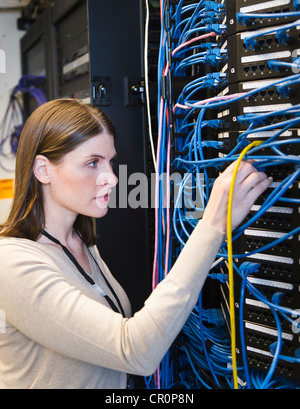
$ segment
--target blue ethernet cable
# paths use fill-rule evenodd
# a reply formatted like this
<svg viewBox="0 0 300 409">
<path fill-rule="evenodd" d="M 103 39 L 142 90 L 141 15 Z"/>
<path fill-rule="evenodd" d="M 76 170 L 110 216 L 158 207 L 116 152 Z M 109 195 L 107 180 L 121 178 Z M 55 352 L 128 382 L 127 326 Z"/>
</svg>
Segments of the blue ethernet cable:
<svg viewBox="0 0 300 409">
<path fill-rule="evenodd" d="M 256 38 L 261 37 L 259 36 L 264 35 L 276 33 L 276 36 L 281 44 L 286 44 L 286 36 L 285 36 L 288 30 L 299 25 L 300 24 L 300 20 L 296 20 L 295 22 L 277 27 L 269 29 L 271 30 L 264 31 L 260 31 L 257 33 L 248 37 L 244 37 L 244 42 L 247 48 L 250 49 L 254 49 L 254 48 L 256 44 Z"/>
<path fill-rule="evenodd" d="M 266 90 L 270 87 L 269 83 L 268 85 L 266 85 L 242 94 L 232 98 L 233 99 L 223 101 L 211 102 L 205 103 L 205 107 L 206 106 L 210 109 L 220 109 L 225 106 L 226 106 L 230 103 L 238 102 L 238 101 L 252 96 L 252 95 L 262 91 Z M 300 76 L 300 74 L 293 74 L 293 75 L 286 77 L 282 79 L 276 80 L 272 83 L 272 87 L 279 85 L 285 82 L 291 82 L 291 85 L 294 82 L 299 80 Z M 188 101 L 184 100 L 184 104 L 188 107 L 193 108 L 201 108 L 203 105 L 196 104 L 200 101 Z"/>
<path fill-rule="evenodd" d="M 282 61 L 276 60 L 270 60 L 268 63 L 268 67 L 273 70 L 275 71 L 279 71 L 280 67 L 290 68 L 291 69 L 297 71 L 299 74 L 300 66 L 299 62 L 292 62 L 294 63 Z"/>
<path fill-rule="evenodd" d="M 249 370 L 247 364 L 245 342 L 243 327 L 243 302 L 245 290 L 246 287 L 256 298 L 268 306 L 272 312 L 275 320 L 278 333 L 278 337 L 279 341 L 277 345 L 276 351 L 274 351 L 274 357 L 271 365 L 268 371 L 267 375 L 259 387 L 256 386 L 257 389 L 263 389 L 267 388 L 273 375 L 276 368 L 277 363 L 280 358 L 280 352 L 282 345 L 282 340 L 281 325 L 276 311 L 278 310 L 278 305 L 274 305 L 274 303 L 269 302 L 269 300 L 258 291 L 251 283 L 247 281 L 247 277 L 250 271 L 247 271 L 247 268 L 242 268 L 246 264 L 255 266 L 255 263 L 243 263 L 238 271 L 243 278 L 240 296 L 240 314 L 239 318 L 240 322 L 241 340 L 242 353 L 244 361 L 247 384 L 250 383 Z M 236 265 L 234 269 L 237 269 Z M 244 273 L 241 273 L 243 269 Z"/>
<path fill-rule="evenodd" d="M 220 387 L 221 387 L 218 379 L 214 369 L 209 355 L 207 349 L 205 342 L 204 331 L 203 325 L 202 302 L 202 291 L 199 296 L 198 302 L 199 308 L 199 315 L 200 333 L 200 337 L 202 341 L 202 345 L 205 357 L 210 371 L 216 384 Z"/>
<path fill-rule="evenodd" d="M 282 346 L 282 333 L 281 324 L 278 315 L 276 311 L 276 307 L 273 306 L 275 305 L 271 303 L 260 293 L 259 293 L 257 289 L 254 290 L 255 287 L 248 282 L 246 284 L 249 291 L 253 294 L 254 292 L 257 299 L 258 299 L 269 307 L 274 317 L 278 334 L 278 341 L 277 345 L 276 350 L 274 353 L 274 357 L 271 364 L 266 377 L 265 378 L 261 386 L 261 389 L 265 389 L 274 374 L 279 358 L 280 353 Z M 240 325 L 244 325 L 241 322 Z"/>
<path fill-rule="evenodd" d="M 256 214 L 245 223 L 235 230 L 233 240 L 236 240 L 243 232 L 246 229 L 258 220 L 270 207 L 274 205 L 291 185 L 298 177 L 300 173 L 290 175 L 277 186 L 274 190 L 268 197 L 261 206 L 260 210 L 256 212 Z"/>
<path fill-rule="evenodd" d="M 295 235 L 299 234 L 300 230 L 300 226 L 287 233 L 282 237 L 273 241 L 268 244 L 263 246 L 260 248 L 247 253 L 239 254 L 234 254 L 233 257 L 236 258 L 244 258 L 252 256 L 258 253 L 262 253 L 275 246 L 276 246 L 290 237 Z M 224 253 L 222 256 L 224 257 Z"/>
<path fill-rule="evenodd" d="M 198 11 L 199 13 L 200 8 L 202 8 L 202 4 L 200 1 L 196 6 L 192 16 L 188 19 L 188 21 L 179 38 L 179 42 L 184 42 L 184 37 L 185 39 L 186 34 L 189 30 L 189 27 L 193 26 L 194 23 L 198 16 Z"/>
<path fill-rule="evenodd" d="M 262 19 L 266 18 L 268 19 L 277 18 L 275 19 L 281 18 L 285 18 L 300 17 L 300 12 L 296 11 L 292 12 L 291 10 L 291 12 L 273 13 L 248 13 L 240 12 L 236 14 L 238 22 L 242 25 L 247 25 L 247 23 L 251 22 L 256 19 Z"/>
<path fill-rule="evenodd" d="M 274 142 L 273 146 L 268 145 L 270 139 L 266 139 L 266 147 L 270 147 L 274 151 L 274 155 L 264 155 L 252 154 L 252 157 L 262 158 L 261 167 L 268 166 L 272 166 L 275 160 L 278 165 L 280 159 L 282 163 L 297 163 L 296 159 L 282 153 L 280 149 L 282 144 L 277 145 L 275 139 L 284 132 L 281 128 L 279 131 L 278 127 L 284 127 L 283 129 L 288 129 L 291 127 L 296 126 L 298 122 L 297 118 L 285 122 L 277 123 L 277 128 L 269 125 L 254 127 L 254 122 L 249 117 L 250 126 L 247 131 L 248 133 L 243 135 L 243 138 L 237 142 L 237 146 L 231 151 L 231 157 L 227 156 L 223 158 L 218 158 L 206 160 L 206 159 L 201 160 L 200 154 L 197 149 L 202 149 L 209 141 L 203 141 L 198 139 L 199 135 L 192 132 L 193 123 L 194 119 L 192 119 L 197 111 L 201 112 L 201 107 L 195 105 L 187 112 L 178 109 L 176 113 L 181 114 L 185 114 L 183 119 L 175 118 L 177 132 L 187 132 L 186 138 L 182 137 L 177 138 L 178 143 L 177 148 L 188 151 L 186 156 L 182 155 L 174 160 L 175 170 L 177 168 L 188 172 L 192 172 L 213 167 L 217 169 L 225 164 L 234 160 L 239 149 L 243 144 L 247 143 L 247 136 L 251 137 L 251 133 L 262 131 L 274 131 L 275 138 L 273 137 Z M 183 6 L 184 2 L 180 0 L 174 14 L 176 21 L 176 36 L 182 28 L 187 34 L 191 28 L 191 30 L 201 27 L 200 22 L 203 17 L 203 8 L 198 8 L 199 13 L 198 18 L 193 20 L 193 25 L 186 20 L 182 23 L 181 19 L 183 14 L 183 10 L 190 13 L 195 11 L 195 6 Z M 185 213 L 186 209 L 175 208 L 173 223 L 180 223 L 177 227 L 177 233 L 181 241 L 180 249 L 185 243 L 190 231 L 188 227 L 193 226 L 193 222 L 189 219 L 185 217 Z M 217 362 L 213 361 L 216 356 L 209 354 L 209 358 L 214 371 L 218 368 L 230 386 L 230 376 L 222 371 Z M 227 106 L 230 102 L 234 102 L 238 98 L 234 98 L 230 101 L 213 103 L 205 105 L 205 109 L 216 109 Z M 186 103 L 191 103 L 190 99 L 196 92 L 196 88 L 191 87 L 187 89 L 184 98 L 186 98 Z M 286 78 L 280 83 L 283 87 L 288 86 L 290 80 L 296 81 L 298 77 L 293 76 Z M 202 116 L 201 122 L 198 117 L 200 131 L 205 127 L 210 125 Z M 197 357 L 205 369 L 208 370 L 208 367 L 198 355 L 197 350 L 193 349 L 192 352 L 194 357 Z M 272 200 L 278 200 L 282 199 L 282 192 L 276 191 L 276 195 L 272 195 Z M 262 125 L 266 121 L 267 117 L 262 115 L 256 121 L 262 121 Z M 205 318 L 205 311 L 201 310 L 201 316 L 202 322 Z M 227 351 L 222 359 L 228 359 L 229 352 Z M 174 76 L 174 69 L 178 62 L 171 67 Z M 176 55 L 181 58 L 184 53 L 181 52 Z M 269 386 L 271 382 L 265 380 L 265 385 Z M 197 47 L 190 47 L 189 51 L 197 49 Z M 174 27 L 169 30 L 174 35 Z M 209 186 L 212 181 L 208 181 L 205 186 Z M 266 211 L 266 208 L 262 207 L 260 211 Z M 207 336 L 213 337 L 212 332 Z M 191 195 L 191 189 L 187 194 Z M 285 182 L 290 182 L 291 178 Z M 268 201 L 269 205 L 271 205 L 271 201 Z M 163 203 L 161 198 L 160 205 Z M 203 6 L 204 8 L 204 2 L 201 2 Z M 168 376 L 167 372 L 164 376 Z"/>
<path fill-rule="evenodd" d="M 246 280 L 245 283 L 246 286 L 248 291 L 253 295 L 254 295 L 256 299 L 260 301 L 267 306 L 281 314 L 290 315 L 292 315 L 300 317 L 300 311 L 298 310 L 293 310 L 287 307 L 284 307 L 278 304 L 274 303 L 274 300 L 271 301 L 256 288 L 251 282 Z M 244 275 L 236 265 L 234 263 L 234 268 L 241 278 L 244 278 Z"/>
<path fill-rule="evenodd" d="M 43 91 L 39 88 L 45 83 L 45 77 L 38 76 L 23 75 L 20 79 L 17 85 L 13 89 L 10 96 L 8 105 L 5 112 L 4 118 L 1 124 L 0 147 L 0 153 L 2 157 L 9 158 L 16 155 L 19 138 L 24 125 L 25 117 L 23 107 L 18 96 L 19 94 L 30 93 L 39 105 L 41 105 L 47 101 Z M 9 140 L 10 142 L 10 152 L 6 154 L 4 147 Z M 6 168 L 3 163 L 0 163 L 1 167 L 8 172 L 12 172 L 12 170 Z"/>
<path fill-rule="evenodd" d="M 241 345 L 242 357 L 244 366 L 244 370 L 246 379 L 246 385 L 247 389 L 250 389 L 251 382 L 250 381 L 250 377 L 247 359 L 246 352 L 245 339 L 243 319 L 244 311 L 244 301 L 247 279 L 248 275 L 251 274 L 256 273 L 259 267 L 259 263 L 246 263 L 241 264 L 240 269 L 241 275 L 243 276 L 241 286 L 240 292 L 239 315 L 240 331 Z"/>
</svg>

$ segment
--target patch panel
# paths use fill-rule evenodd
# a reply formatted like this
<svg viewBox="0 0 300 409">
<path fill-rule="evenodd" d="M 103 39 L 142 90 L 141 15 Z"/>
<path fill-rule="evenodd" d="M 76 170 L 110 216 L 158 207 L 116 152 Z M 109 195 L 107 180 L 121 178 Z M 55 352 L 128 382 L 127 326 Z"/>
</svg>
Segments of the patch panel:
<svg viewBox="0 0 300 409">
<path fill-rule="evenodd" d="M 266 307 L 253 298 L 247 297 L 244 309 L 243 328 L 247 362 L 248 368 L 257 369 L 264 372 L 269 371 L 274 358 L 270 349 L 278 339 L 278 332 L 274 323 L 274 318 L 271 312 Z M 299 334 L 292 331 L 292 324 L 284 322 L 283 333 L 283 343 L 281 353 L 294 358 L 298 353 L 299 347 Z M 288 379 L 299 384 L 300 376 L 300 369 L 298 364 L 281 359 L 279 359 L 275 369 L 275 375 Z M 222 297 L 221 306 L 228 329 L 230 333 L 230 326 L 229 322 L 230 318 L 229 307 L 228 303 L 229 291 L 227 284 L 221 284 L 221 291 Z M 237 358 L 241 366 L 245 363 L 242 354 L 242 339 L 239 334 L 237 338 Z M 239 309 L 239 305 L 237 301 L 236 306 L 236 322 L 237 328 L 240 328 Z M 240 288 L 238 284 L 235 289 L 236 296 L 236 300 L 239 300 Z"/>
<path fill-rule="evenodd" d="M 299 295 L 299 283 L 281 281 L 269 279 L 259 277 L 255 276 L 250 276 L 247 278 L 248 282 L 255 286 L 255 288 L 259 290 L 261 294 L 265 297 L 270 301 L 279 294 L 283 295 L 279 303 L 281 307 L 284 307 L 296 310 L 299 306 L 297 302 L 297 298 Z M 246 299 L 254 301 L 256 296 L 249 295 L 249 292 L 246 292 L 245 300 Z M 252 302 L 252 305 L 261 306 L 260 301 L 256 304 Z M 244 318 L 247 320 L 249 320 L 245 313 Z M 288 329 L 291 330 L 291 324 Z M 250 304 L 250 302 L 247 303 Z"/>
<path fill-rule="evenodd" d="M 235 1 L 227 1 L 227 17 L 226 21 L 228 26 L 228 35 L 243 31 L 271 26 L 275 24 L 285 24 L 294 20 L 296 17 L 281 17 L 281 13 L 293 13 L 298 11 L 294 4 L 294 0 L 268 0 L 264 1 L 260 0 L 239 0 Z M 250 17 L 256 14 L 272 14 L 275 16 L 265 18 L 259 17 L 260 18 Z M 242 13 L 242 16 L 237 16 L 238 13 Z"/>
<path fill-rule="evenodd" d="M 300 283 L 300 271 L 296 263 L 292 258 L 288 257 L 281 257 L 278 255 L 272 255 L 264 253 L 259 253 L 251 255 L 245 258 L 236 259 L 236 264 L 239 269 L 243 262 L 247 261 L 258 264 L 258 269 L 254 276 L 264 280 L 270 280 L 270 282 L 289 283 L 293 283 L 293 291 L 298 288 L 294 284 Z M 238 242 L 234 244 L 234 251 L 239 251 L 239 246 Z M 237 277 L 238 286 L 240 286 L 239 277 Z M 297 291 L 293 294 L 297 297 Z M 296 304 L 296 308 L 298 308 Z"/>
<path fill-rule="evenodd" d="M 252 223 L 251 227 L 262 229 L 267 229 L 281 231 L 290 231 L 299 226 L 299 221 L 300 217 L 299 210 L 299 206 L 295 204 L 291 204 L 287 206 L 278 204 L 275 206 L 271 206 L 262 216 Z M 257 213 L 261 208 L 261 204 L 255 204 L 252 208 L 250 212 L 245 221 L 251 220 Z M 260 202 L 263 200 L 261 198 Z"/>
<path fill-rule="evenodd" d="M 269 371 L 272 363 L 273 359 L 270 355 L 269 351 L 256 349 L 249 346 L 247 349 L 247 359 L 250 367 L 262 371 Z M 282 361 L 279 361 L 276 366 L 275 370 L 275 374 L 279 377 L 293 381 L 299 383 L 299 375 L 300 377 L 299 368 L 299 364 Z"/>
<path fill-rule="evenodd" d="M 246 289 L 243 310 L 243 339 L 245 343 L 247 362 L 248 367 L 258 369 L 265 372 L 269 371 L 274 357 L 271 352 L 271 348 L 278 340 L 278 332 L 273 313 L 266 304 L 258 300 Z M 291 308 L 299 296 L 299 285 L 290 283 L 258 278 L 256 276 L 247 278 L 267 299 L 272 299 L 272 295 L 280 291 L 284 293 L 282 305 Z M 299 351 L 300 339 L 297 327 L 293 328 L 293 324 L 280 317 L 279 319 L 282 331 L 282 342 L 281 355 L 292 357 L 296 357 Z M 275 375 L 289 379 L 299 383 L 299 379 L 300 369 L 298 364 L 279 359 L 276 366 Z M 221 304 L 223 313 L 230 332 L 229 317 L 229 308 L 228 303 L 229 291 L 228 284 L 222 284 L 221 289 L 222 299 Z M 237 328 L 240 328 L 240 304 L 239 306 L 240 296 L 241 280 L 236 280 L 235 285 L 235 293 L 236 305 L 235 312 Z M 240 364 L 244 364 L 242 353 L 242 339 L 239 332 L 237 339 L 237 358 Z M 262 268 L 262 264 L 257 274 L 261 274 Z"/>
<path fill-rule="evenodd" d="M 227 37 L 223 46 L 230 50 L 228 54 L 228 63 L 225 63 L 221 71 L 228 74 L 229 83 L 241 82 L 246 81 L 270 78 L 278 78 L 284 75 L 291 75 L 294 73 L 293 69 L 286 67 L 279 68 L 276 70 L 269 67 L 268 63 L 273 60 L 292 63 L 294 58 L 298 57 L 300 26 L 293 27 L 289 30 L 285 41 L 281 43 L 277 36 L 280 31 L 280 26 L 278 27 L 273 27 L 273 31 L 270 34 L 270 28 L 253 31 L 249 31 L 235 34 Z M 246 42 L 255 35 L 256 36 L 249 45 L 253 45 L 253 49 L 247 48 Z"/>
<path fill-rule="evenodd" d="M 267 326 L 271 327 L 275 327 L 276 323 L 272 312 L 269 307 L 265 304 L 254 299 L 250 298 L 245 298 L 244 315 L 246 320 Z M 291 329 L 291 324 L 281 318 L 280 322 L 282 329 L 286 331 Z"/>
<path fill-rule="evenodd" d="M 289 236 L 285 240 L 286 232 L 280 232 L 267 230 L 255 229 L 246 229 L 244 233 L 243 240 L 237 242 L 235 246 L 235 252 L 239 252 L 236 254 L 241 254 L 258 251 L 267 255 L 280 257 L 282 260 L 286 260 L 288 264 L 292 264 L 295 266 L 299 265 L 300 260 L 298 251 L 299 245 L 299 235 Z M 267 246 L 266 250 L 260 250 Z M 283 241 L 279 242 L 281 238 Z M 278 244 L 272 244 L 278 242 Z"/>
<path fill-rule="evenodd" d="M 271 345 L 277 341 L 278 334 L 276 330 L 268 327 L 247 322 L 245 322 L 245 336 L 247 340 L 246 352 L 249 366 L 265 371 L 269 370 L 274 358 L 270 350 Z M 299 365 L 280 359 L 278 360 L 275 371 L 276 375 L 285 377 L 299 384 L 299 377 L 300 373 L 299 369 Z M 294 356 L 299 346 L 299 342 L 295 342 L 297 335 L 283 332 L 283 336 L 282 355 L 290 356 Z"/>
<path fill-rule="evenodd" d="M 266 261 L 260 258 L 255 262 L 259 262 L 260 267 L 257 274 L 258 276 L 266 279 L 277 280 L 283 280 L 288 282 L 292 281 L 293 282 L 300 282 L 300 273 L 296 270 L 294 265 L 292 264 L 285 263 L 281 261 L 280 262 L 272 261 L 268 260 Z M 252 257 L 251 260 L 255 261 L 255 260 Z"/>
<path fill-rule="evenodd" d="M 269 351 L 271 357 L 270 348 L 273 343 L 277 341 L 278 331 L 271 327 L 246 321 L 244 323 L 248 346 L 266 351 Z M 293 332 L 287 332 L 283 331 L 282 336 L 283 341 L 282 350 L 282 355 L 286 355 L 295 356 L 295 352 L 299 347 L 298 337 Z"/>
<path fill-rule="evenodd" d="M 250 123 L 256 121 L 258 125 L 262 126 L 277 123 L 280 129 L 280 123 L 296 117 L 297 111 L 290 111 L 294 106 L 298 106 L 298 97 L 300 89 L 300 84 L 294 82 L 289 84 L 284 91 L 284 78 L 253 81 L 245 81 L 240 83 L 230 84 L 219 93 L 220 96 L 239 94 L 245 94 L 248 98 L 241 98 L 235 102 L 224 108 L 220 109 L 216 112 L 216 118 L 224 122 L 224 129 L 228 128 L 232 131 L 238 131 L 245 130 L 249 127 Z M 250 139 L 260 137 L 258 129 L 257 133 L 249 134 Z M 270 135 L 270 131 L 262 135 L 264 139 Z M 258 118 L 253 118 L 255 113 Z M 269 117 L 264 115 L 270 113 Z M 261 118 L 258 117 L 260 114 Z"/>
<path fill-rule="evenodd" d="M 222 152 L 225 154 L 229 154 L 235 147 L 240 140 L 245 136 L 250 143 L 253 140 L 260 140 L 267 143 L 268 139 L 276 136 L 281 131 L 280 124 L 278 124 L 278 128 L 268 131 L 257 129 L 253 132 L 245 135 L 246 125 L 243 130 L 241 125 L 239 131 L 233 130 L 234 126 L 230 121 L 226 121 L 226 117 L 234 118 L 230 114 L 230 109 L 225 113 L 223 115 L 224 121 L 218 130 L 217 139 L 223 142 L 224 147 Z M 300 133 L 298 129 L 292 128 L 281 132 L 280 136 L 276 137 L 276 141 L 280 142 L 280 150 L 286 155 L 300 155 L 300 149 L 298 141 L 299 135 Z M 272 155 L 272 146 L 267 148 L 261 148 L 266 155 Z M 228 122 L 232 126 L 228 127 Z M 231 121 L 236 123 L 236 120 Z"/>
</svg>

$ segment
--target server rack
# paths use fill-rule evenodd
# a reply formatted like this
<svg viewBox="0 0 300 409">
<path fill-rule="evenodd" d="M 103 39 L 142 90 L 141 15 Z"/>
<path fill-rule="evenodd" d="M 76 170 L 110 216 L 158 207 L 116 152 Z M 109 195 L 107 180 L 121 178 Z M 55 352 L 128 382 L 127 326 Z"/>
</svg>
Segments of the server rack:
<svg viewBox="0 0 300 409">
<path fill-rule="evenodd" d="M 248 226 L 234 237 L 234 292 L 235 308 L 233 312 L 230 307 L 229 275 L 226 244 L 220 250 L 217 260 L 199 297 L 199 301 L 177 341 L 161 366 L 160 386 L 167 387 L 172 381 L 178 386 L 188 382 L 189 387 L 220 388 L 235 387 L 227 380 L 235 354 L 240 368 L 238 380 L 241 388 L 270 387 L 268 380 L 274 376 L 274 385 L 299 385 L 299 329 L 296 324 L 299 320 L 299 257 L 297 253 L 299 242 L 299 230 L 299 176 L 296 163 L 299 157 L 299 125 L 297 121 L 298 89 L 297 65 L 293 63 L 299 55 L 299 25 L 297 19 L 299 8 L 297 2 L 286 0 L 271 2 L 257 0 L 200 2 L 168 0 L 161 7 L 163 42 L 161 79 L 163 115 L 169 118 L 161 127 L 166 136 L 161 143 L 161 149 L 167 158 L 167 140 L 171 147 L 170 172 L 182 172 L 182 176 L 190 174 L 184 181 L 192 181 L 187 190 L 181 182 L 180 194 L 188 193 L 188 202 L 192 202 L 196 193 L 200 191 L 202 198 L 198 211 L 204 209 L 213 181 L 224 168 L 253 140 L 271 141 L 264 150 L 255 149 L 253 156 L 262 164 L 263 159 L 274 157 L 273 163 L 261 168 L 274 178 L 274 183 L 256 203 L 242 226 Z M 169 250 L 172 255 L 171 267 L 199 218 L 199 213 L 177 206 L 178 196 L 172 196 L 172 244 Z M 268 198 L 275 196 L 275 191 L 283 197 L 265 211 L 261 211 Z M 235 314 L 236 348 L 230 350 L 230 339 L 235 338 L 230 319 Z M 292 180 L 284 194 L 279 192 L 284 180 Z M 163 272 L 165 261 L 158 258 L 157 262 Z M 161 201 L 167 198 L 161 189 Z M 288 316 L 282 317 L 282 311 L 288 311 Z M 281 342 L 281 355 L 276 349 Z"/>
<path fill-rule="evenodd" d="M 56 75 L 55 94 L 55 98 L 77 98 L 86 102 L 90 102 L 89 53 L 89 34 L 87 10 L 87 4 L 86 0 L 70 0 L 66 1 L 56 1 L 52 7 L 51 18 L 51 23 L 53 28 L 56 54 L 56 64 L 55 71 Z"/>
<path fill-rule="evenodd" d="M 245 2 L 238 2 L 234 5 L 228 4 L 227 17 L 230 27 L 227 39 L 227 46 L 230 51 L 227 65 L 222 71 L 228 75 L 228 93 L 254 92 L 247 100 L 243 100 L 231 105 L 227 112 L 222 112 L 221 116 L 230 132 L 228 141 L 231 146 L 249 126 L 247 119 L 251 114 L 261 114 L 263 126 L 274 124 L 273 133 L 282 127 L 281 123 L 292 119 L 294 114 L 289 114 L 289 109 L 298 104 L 298 96 L 299 86 L 296 81 L 287 88 L 280 86 L 280 81 L 292 77 L 295 73 L 291 65 L 299 45 L 299 26 L 294 24 L 296 18 L 288 17 L 289 13 L 295 13 L 296 2 L 284 1 L 275 3 L 276 9 L 270 9 L 270 3 L 256 0 L 249 0 Z M 295 235 L 275 244 L 277 240 L 297 228 L 300 223 L 299 209 L 295 203 L 280 200 L 244 231 L 244 235 L 235 242 L 235 254 L 253 254 L 246 259 L 257 264 L 258 269 L 249 273 L 248 280 L 269 300 L 278 301 L 281 306 L 295 310 L 299 304 L 299 258 L 297 252 L 299 245 L 299 236 Z M 245 346 L 249 367 L 269 371 L 274 360 L 274 349 L 278 342 L 278 326 L 275 319 L 276 313 L 265 304 L 257 299 L 250 291 L 246 291 L 244 307 L 237 301 L 236 306 L 237 327 L 241 326 L 240 309 L 243 307 L 243 324 L 245 333 Z M 291 356 L 291 361 L 278 359 L 274 374 L 298 382 L 300 378 L 299 366 L 295 359 L 299 345 L 299 340 L 291 322 L 279 317 L 282 333 L 282 344 L 281 355 Z M 259 199 L 248 216 L 248 220 L 254 217 L 275 187 L 295 172 L 295 164 L 286 162 L 277 165 L 275 158 L 273 166 L 266 168 L 267 173 L 273 177 L 274 182 L 263 197 Z M 279 139 L 283 143 L 282 154 L 300 156 L 299 145 L 284 143 L 285 139 L 297 139 L 299 132 L 299 124 L 288 127 L 287 132 L 282 132 Z M 299 196 L 299 177 L 289 187 L 287 195 L 291 198 Z M 244 281 L 237 275 L 235 282 L 235 299 L 239 301 Z M 243 363 L 242 354 L 243 343 L 239 332 L 238 337 L 237 355 L 239 362 Z M 272 133 L 258 130 L 254 137 L 264 141 L 268 138 L 272 138 Z M 259 13 L 271 13 L 273 18 L 254 17 Z M 272 155 L 273 151 L 271 147 L 262 152 L 266 155 Z M 223 291 L 227 300 L 228 294 L 223 284 Z M 270 114 L 263 120 L 263 113 Z M 239 268 L 245 260 L 240 259 Z M 267 247 L 266 251 L 256 251 Z M 280 303 L 276 297 L 282 298 Z"/>
<path fill-rule="evenodd" d="M 21 45 L 20 43 L 21 52 L 22 74 L 26 75 L 43 76 L 47 79 L 43 87 L 44 94 L 47 99 L 54 99 L 54 90 L 55 76 L 54 72 L 55 50 L 52 39 L 51 20 L 51 10 L 47 9 L 35 22 L 21 39 Z M 38 104 L 31 95 L 24 95 L 24 107 L 25 115 L 29 116 L 32 111 L 37 108 Z"/>
</svg>

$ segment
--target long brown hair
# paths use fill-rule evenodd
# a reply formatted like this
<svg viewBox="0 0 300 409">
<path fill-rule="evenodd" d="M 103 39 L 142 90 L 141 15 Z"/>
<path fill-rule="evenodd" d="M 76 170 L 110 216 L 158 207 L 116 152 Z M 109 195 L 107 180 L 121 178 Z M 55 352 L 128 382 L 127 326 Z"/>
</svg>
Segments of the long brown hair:
<svg viewBox="0 0 300 409">
<path fill-rule="evenodd" d="M 36 155 L 44 155 L 50 162 L 57 163 L 66 154 L 70 152 L 83 142 L 105 131 L 115 138 L 116 134 L 114 126 L 105 113 L 89 104 L 84 104 L 75 99 L 58 99 L 46 103 L 35 110 L 27 120 L 20 138 L 16 159 L 15 187 L 14 197 L 10 213 L 6 222 L 0 226 L 0 236 L 6 236 L 24 238 L 36 241 L 45 225 L 45 218 L 41 185 L 34 175 L 33 168 Z M 78 214 L 74 226 L 88 246 L 95 244 L 96 240 L 94 220 L 90 217 Z"/>
</svg>

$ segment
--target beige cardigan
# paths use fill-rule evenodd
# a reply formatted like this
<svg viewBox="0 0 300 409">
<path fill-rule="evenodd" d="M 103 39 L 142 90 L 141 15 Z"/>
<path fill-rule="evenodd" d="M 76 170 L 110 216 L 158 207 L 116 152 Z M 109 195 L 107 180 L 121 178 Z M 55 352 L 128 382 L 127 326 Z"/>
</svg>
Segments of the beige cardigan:
<svg viewBox="0 0 300 409">
<path fill-rule="evenodd" d="M 224 239 L 224 235 L 204 222 L 200 221 L 167 277 L 157 287 L 145 302 L 145 306 L 132 317 L 129 302 L 125 293 L 115 280 L 102 260 L 96 248 L 92 248 L 93 253 L 121 301 L 127 318 L 111 310 L 106 301 L 80 274 L 77 269 L 60 248 L 23 239 L 13 238 L 0 238 L 0 310 L 4 311 L 6 319 L 6 329 L 0 333 L 0 389 L 97 389 L 126 388 L 126 374 L 149 375 L 153 373 L 185 323 L 195 304 L 209 270 Z M 92 260 L 90 260 L 93 271 L 92 275 L 95 282 L 113 298 L 100 275 Z"/>
</svg>

